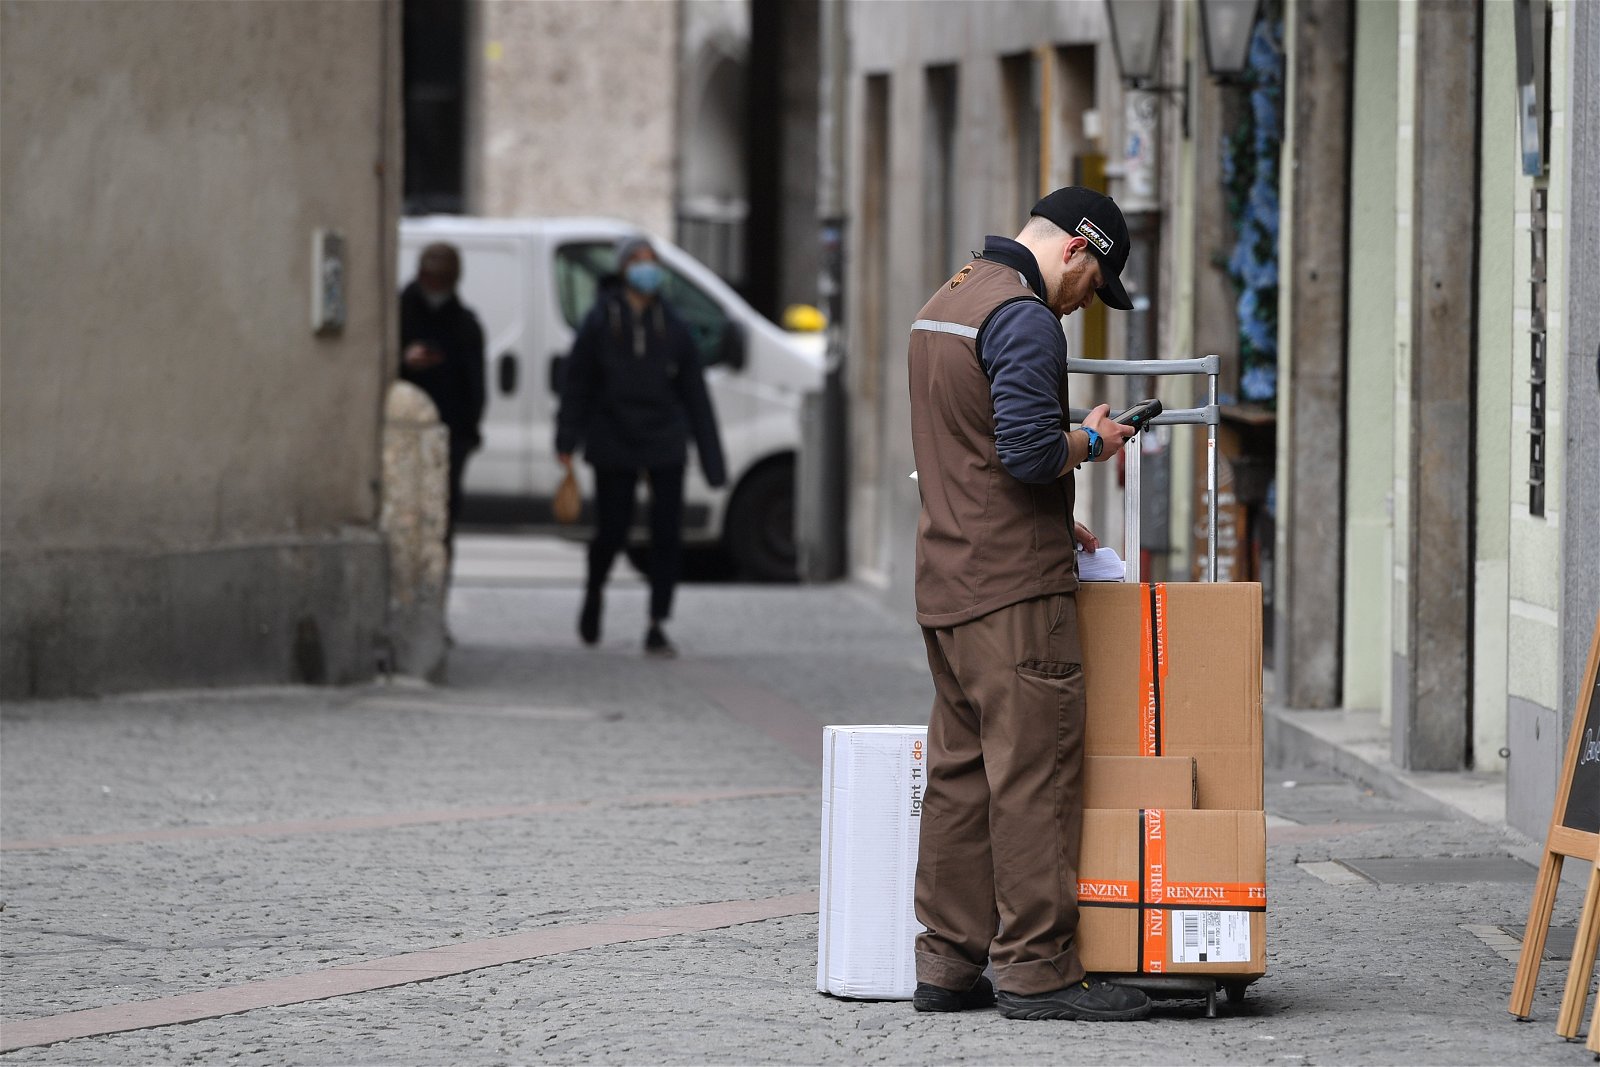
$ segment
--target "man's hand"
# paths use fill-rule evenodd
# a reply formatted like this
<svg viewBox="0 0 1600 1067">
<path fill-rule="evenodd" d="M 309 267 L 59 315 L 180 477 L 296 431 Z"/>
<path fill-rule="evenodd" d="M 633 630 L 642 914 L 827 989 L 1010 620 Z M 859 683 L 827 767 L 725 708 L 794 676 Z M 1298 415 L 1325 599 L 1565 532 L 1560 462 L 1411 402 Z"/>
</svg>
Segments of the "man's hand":
<svg viewBox="0 0 1600 1067">
<path fill-rule="evenodd" d="M 1075 521 L 1073 525 L 1074 531 L 1074 541 L 1083 550 L 1090 553 L 1098 551 L 1100 543 L 1093 533 L 1081 523 Z"/>
<path fill-rule="evenodd" d="M 1098 433 L 1103 440 L 1103 449 L 1097 461 L 1102 462 L 1109 460 L 1122 450 L 1123 446 L 1136 432 L 1134 427 L 1113 421 L 1109 414 L 1109 405 L 1101 404 L 1093 409 L 1084 419 L 1081 425 Z"/>
<path fill-rule="evenodd" d="M 443 356 L 437 349 L 423 342 L 414 342 L 406 347 L 403 358 L 405 366 L 412 370 L 425 370 L 438 365 L 443 362 Z"/>
</svg>

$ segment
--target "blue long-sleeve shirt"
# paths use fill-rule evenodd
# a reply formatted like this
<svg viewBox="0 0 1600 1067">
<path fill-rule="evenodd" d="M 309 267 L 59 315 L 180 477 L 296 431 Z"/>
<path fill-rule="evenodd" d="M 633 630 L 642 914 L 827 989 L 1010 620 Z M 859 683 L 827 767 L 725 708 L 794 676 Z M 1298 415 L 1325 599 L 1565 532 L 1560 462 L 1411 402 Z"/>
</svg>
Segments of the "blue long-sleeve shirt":
<svg viewBox="0 0 1600 1067">
<path fill-rule="evenodd" d="M 1007 472 L 1022 482 L 1040 484 L 1056 481 L 1068 459 L 1065 418 L 1060 399 L 1068 352 L 1059 318 L 1042 302 L 1021 300 L 1002 307 L 987 320 L 977 340 L 980 362 L 991 383 L 997 453 Z M 1045 285 L 1032 252 L 1019 243 L 1006 237 L 988 236 L 982 257 L 1016 269 L 1042 301 L 1046 298 Z"/>
</svg>

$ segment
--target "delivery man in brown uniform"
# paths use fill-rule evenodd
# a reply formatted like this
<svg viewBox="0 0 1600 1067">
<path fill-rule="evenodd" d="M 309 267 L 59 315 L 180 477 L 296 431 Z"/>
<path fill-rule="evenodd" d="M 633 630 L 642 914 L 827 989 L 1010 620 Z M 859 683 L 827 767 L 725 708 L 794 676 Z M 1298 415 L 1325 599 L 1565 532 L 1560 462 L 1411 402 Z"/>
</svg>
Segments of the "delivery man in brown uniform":
<svg viewBox="0 0 1600 1067">
<path fill-rule="evenodd" d="M 1096 406 L 1079 429 L 1067 431 L 1067 346 L 1060 320 L 1095 298 L 1120 311 L 1133 307 L 1118 277 L 1130 248 L 1126 223 L 1114 201 L 1089 189 L 1060 188 L 1039 201 L 1017 239 L 989 236 L 981 254 L 932 295 L 911 328 L 909 361 L 913 442 L 922 506 L 917 535 L 915 598 L 935 688 L 928 738 L 928 785 L 922 816 L 914 908 L 926 931 L 916 939 L 917 1011 L 953 1011 L 996 1004 L 1008 1018 L 1118 1020 L 1147 1016 L 1150 1001 L 1139 991 L 1087 979 L 1075 949 L 1085 699 L 1076 604 L 1075 542 L 1097 548 L 1093 534 L 1073 520 L 1075 468 L 1116 455 L 1133 430 L 1110 420 L 1107 405 Z M 981 974 L 993 962 L 998 994 Z"/>
</svg>

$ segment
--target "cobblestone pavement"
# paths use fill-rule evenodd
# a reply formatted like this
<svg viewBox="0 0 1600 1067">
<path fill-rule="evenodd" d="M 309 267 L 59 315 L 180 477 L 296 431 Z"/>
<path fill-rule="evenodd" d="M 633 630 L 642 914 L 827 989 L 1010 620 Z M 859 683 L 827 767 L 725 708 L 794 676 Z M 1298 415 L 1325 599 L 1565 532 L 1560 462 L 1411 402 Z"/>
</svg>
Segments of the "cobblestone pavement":
<svg viewBox="0 0 1600 1067">
<path fill-rule="evenodd" d="M 931 696 L 915 626 L 852 587 L 685 586 L 679 593 L 676 663 L 640 657 L 645 592 L 633 581 L 612 589 L 601 649 L 577 647 L 571 549 L 544 545 L 509 584 L 495 584 L 494 553 L 481 553 L 453 593 L 450 684 L 184 693 L 5 706 L 0 722 L 0 1044 L 26 1024 L 81 1009 L 147 1007 L 187 993 L 221 1013 L 214 990 L 313 989 L 335 968 L 365 965 L 389 986 L 174 1025 L 16 1048 L 5 1063 L 792 1063 L 1057 1062 L 1104 1063 L 1590 1063 L 1590 1054 L 1552 1033 L 1565 963 L 1546 962 L 1531 1024 L 1504 1012 L 1514 966 L 1470 927 L 1521 926 L 1533 879 L 1396 885 L 1315 877 L 1317 861 L 1382 857 L 1503 857 L 1524 838 L 1441 810 L 1415 810 L 1318 771 L 1269 769 L 1269 973 L 1232 1012 L 1208 1021 L 1198 1001 L 1168 1001 L 1149 1024 L 1015 1024 L 991 1012 L 921 1017 L 903 1003 L 842 1002 L 814 992 L 816 907 L 787 904 L 817 887 L 820 726 L 830 722 L 922 722 Z M 463 961 L 502 957 L 532 937 L 540 956 L 412 982 L 395 956 L 460 946 Z M 746 922 L 693 906 L 728 901 L 778 917 Z M 1575 923 L 1579 896 L 1564 884 L 1555 922 Z"/>
</svg>

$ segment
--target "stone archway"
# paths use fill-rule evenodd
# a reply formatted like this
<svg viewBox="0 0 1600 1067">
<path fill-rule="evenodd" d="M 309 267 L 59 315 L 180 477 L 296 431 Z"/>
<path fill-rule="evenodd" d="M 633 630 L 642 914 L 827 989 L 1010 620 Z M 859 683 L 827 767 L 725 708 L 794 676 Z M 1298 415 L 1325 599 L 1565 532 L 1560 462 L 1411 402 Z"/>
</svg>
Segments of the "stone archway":
<svg viewBox="0 0 1600 1067">
<path fill-rule="evenodd" d="M 744 282 L 744 230 L 748 207 L 748 167 L 745 141 L 747 68 L 742 42 L 721 35 L 703 42 L 686 68 L 686 88 L 680 142 L 677 220 L 677 242 L 737 288 Z"/>
</svg>

